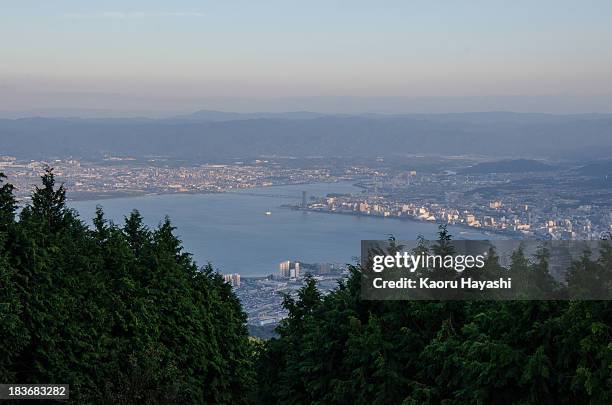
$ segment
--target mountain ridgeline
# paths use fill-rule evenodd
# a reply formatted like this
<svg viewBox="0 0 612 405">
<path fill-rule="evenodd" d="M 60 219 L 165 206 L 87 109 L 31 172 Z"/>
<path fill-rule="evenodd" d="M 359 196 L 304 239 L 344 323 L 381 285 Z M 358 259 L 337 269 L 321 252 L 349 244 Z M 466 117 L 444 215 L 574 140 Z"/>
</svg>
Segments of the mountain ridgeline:
<svg viewBox="0 0 612 405">
<path fill-rule="evenodd" d="M 5 154 L 31 158 L 40 150 L 47 156 L 96 158 L 106 154 L 121 156 L 162 156 L 185 159 L 225 159 L 264 156 L 386 156 L 427 153 L 452 155 L 461 154 L 480 154 L 499 157 L 604 157 L 612 155 L 612 117 L 608 115 L 565 115 L 493 113 L 398 115 L 392 116 L 371 114 L 357 115 L 326 115 L 304 112 L 277 114 L 243 114 L 203 111 L 189 115 L 165 119 L 92 119 L 28 118 L 12 120 L 0 120 L 0 155 Z"/>
<path fill-rule="evenodd" d="M 283 303 L 289 314 L 276 331 L 279 337 L 264 341 L 248 338 L 245 314 L 231 288 L 209 265 L 199 269 L 177 239 L 167 218 L 155 230 L 145 227 L 137 210 L 129 214 L 121 226 L 107 221 L 99 208 L 90 229 L 81 221 L 75 211 L 66 208 L 64 187 L 56 186 L 52 171 L 48 168 L 30 202 L 17 214 L 13 188 L 0 173 L 0 383 L 70 383 L 70 403 L 121 404 L 215 403 L 224 404 L 463 404 L 467 403 L 536 404 L 612 403 L 612 307 L 609 301 L 372 301 L 361 299 L 361 270 L 352 265 L 350 277 L 324 296 L 309 275 L 296 297 L 286 296 Z M 603 242 L 599 258 L 593 262 L 587 255 L 571 265 L 570 275 L 610 274 L 612 270 L 612 245 Z M 531 262 L 519 251 L 512 256 L 512 266 L 546 284 L 548 257 L 544 252 Z M 492 249 L 483 271 L 499 271 L 499 260 Z M 448 246 L 451 237 L 442 226 L 437 247 Z"/>
</svg>

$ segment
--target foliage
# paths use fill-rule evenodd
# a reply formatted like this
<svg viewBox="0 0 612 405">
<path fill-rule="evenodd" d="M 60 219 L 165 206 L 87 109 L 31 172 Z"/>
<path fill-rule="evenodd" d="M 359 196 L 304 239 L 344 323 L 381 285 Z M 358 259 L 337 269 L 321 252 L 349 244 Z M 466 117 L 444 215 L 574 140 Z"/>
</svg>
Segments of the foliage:
<svg viewBox="0 0 612 405">
<path fill-rule="evenodd" d="M 102 209 L 98 209 L 90 230 L 67 205 L 64 186 L 56 187 L 53 172 L 49 168 L 42 177 L 42 185 L 33 192 L 31 204 L 25 206 L 16 218 L 16 206 L 11 186 L 0 183 L 0 327 L 0 383 L 70 383 L 71 402 L 80 403 L 241 403 L 246 401 L 244 393 L 252 384 L 253 374 L 250 362 L 252 351 L 245 324 L 246 317 L 230 286 L 209 266 L 199 269 L 185 252 L 167 217 L 156 229 L 146 228 L 137 210 L 128 215 L 122 227 L 105 220 Z"/>
<path fill-rule="evenodd" d="M 351 276 L 328 295 L 320 296 L 312 279 L 300 291 L 297 300 L 287 298 L 284 303 L 290 314 L 277 330 L 281 337 L 266 342 L 266 351 L 259 357 L 258 396 L 262 403 L 297 404 L 319 403 L 332 404 L 422 404 L 461 404 L 468 403 L 533 404 L 612 403 L 612 308 L 608 301 L 371 301 L 361 299 L 361 270 L 353 265 Z M 540 251 L 534 264 L 528 261 L 519 250 L 513 257 L 514 270 L 527 272 L 535 284 L 546 285 L 551 282 L 546 276 L 547 251 Z M 442 227 L 434 252 L 449 252 L 450 234 Z M 603 247 L 601 263 L 587 263 L 592 266 L 612 266 L 611 251 Z M 496 255 L 491 251 L 484 271 L 497 271 Z"/>
</svg>

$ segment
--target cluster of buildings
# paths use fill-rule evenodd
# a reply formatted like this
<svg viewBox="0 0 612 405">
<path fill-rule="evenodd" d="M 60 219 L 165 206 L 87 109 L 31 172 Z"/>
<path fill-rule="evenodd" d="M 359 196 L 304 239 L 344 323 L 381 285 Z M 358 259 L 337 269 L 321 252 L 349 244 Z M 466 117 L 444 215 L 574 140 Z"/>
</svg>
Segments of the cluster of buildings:
<svg viewBox="0 0 612 405">
<path fill-rule="evenodd" d="M 266 277 L 243 278 L 240 287 L 234 290 L 247 314 L 247 324 L 254 326 L 276 325 L 289 314 L 282 306 L 284 297 L 288 295 L 293 297 L 297 296 L 297 292 L 304 284 L 304 278 L 281 278 L 270 276 Z M 314 276 L 317 281 L 317 287 L 324 295 L 338 286 L 338 280 L 347 277 L 347 271 Z"/>
<path fill-rule="evenodd" d="M 300 277 L 301 273 L 300 272 L 300 262 L 292 261 L 288 260 L 280 263 L 279 268 L 280 274 L 280 278 L 285 278 L 283 279 L 290 278 L 295 279 Z"/>
<path fill-rule="evenodd" d="M 162 159 L 149 159 L 144 161 L 133 158 L 109 158 L 101 162 L 85 162 L 74 159 L 60 159 L 48 161 L 21 161 L 9 156 L 0 156 L 0 171 L 6 174 L 9 182 L 15 185 L 17 195 L 22 198 L 28 198 L 34 186 L 40 184 L 40 177 L 46 167 L 51 166 L 60 182 L 64 183 L 72 198 L 97 198 L 153 194 L 178 193 L 207 193 L 276 185 L 299 184 L 326 181 L 330 181 L 330 170 L 322 168 L 297 168 L 281 167 L 264 160 L 257 160 L 248 163 L 240 162 L 229 164 L 195 164 L 187 166 L 178 166 Z"/>
<path fill-rule="evenodd" d="M 295 295 L 302 284 L 301 280 L 296 279 L 283 281 L 266 277 L 262 278 L 244 278 L 241 287 L 234 290 L 247 314 L 247 321 L 249 325 L 258 326 L 263 326 L 277 324 L 287 316 L 288 312 L 282 305 L 285 294 Z"/>
<path fill-rule="evenodd" d="M 222 275 L 225 282 L 230 284 L 231 286 L 235 288 L 239 288 L 241 285 L 241 278 L 240 274 L 236 273 L 231 273 L 233 274 L 224 274 Z"/>
<path fill-rule="evenodd" d="M 588 216 L 576 214 L 572 215 L 555 215 L 547 216 L 528 205 L 504 205 L 500 200 L 492 201 L 489 204 L 470 209 L 466 209 L 462 207 L 449 207 L 439 203 L 419 203 L 396 201 L 381 197 L 344 196 L 340 198 L 336 196 L 317 201 L 308 205 L 306 209 L 316 211 L 385 217 L 447 223 L 448 224 L 476 228 L 528 238 L 532 237 L 546 239 L 576 240 L 581 239 L 598 239 L 604 232 L 612 230 L 612 214 L 608 213 L 603 219 L 604 223 L 596 227 Z"/>
<path fill-rule="evenodd" d="M 597 239 L 612 230 L 612 201 L 597 204 L 582 204 L 569 198 L 581 194 L 581 190 L 571 189 L 561 190 L 549 185 L 551 178 L 540 180 L 543 184 L 536 191 L 528 188 L 517 191 L 509 191 L 497 185 L 504 179 L 489 175 L 479 179 L 451 174 L 417 176 L 415 170 L 397 175 L 381 174 L 374 179 L 360 184 L 366 192 L 359 194 L 339 194 L 312 199 L 305 207 L 301 206 L 296 208 L 331 213 L 374 216 L 437 222 L 480 229 L 522 238 L 566 240 Z"/>
<path fill-rule="evenodd" d="M 223 275 L 224 280 L 233 286 L 236 294 L 240 300 L 247 315 L 247 321 L 249 325 L 258 327 L 277 324 L 288 315 L 282 304 L 285 296 L 296 296 L 298 291 L 304 284 L 304 274 L 311 274 L 317 282 L 317 288 L 324 294 L 336 288 L 339 279 L 347 277 L 348 273 L 344 266 L 328 263 L 322 263 L 310 264 L 297 261 L 286 260 L 279 264 L 279 273 L 270 275 L 266 277 L 242 277 L 236 273 Z"/>
<path fill-rule="evenodd" d="M 297 261 L 292 261 L 289 260 L 279 263 L 279 270 L 278 279 L 297 279 L 306 274 L 309 274 L 315 276 L 330 276 L 340 274 L 345 268 L 341 265 L 330 263 L 301 263 Z"/>
</svg>

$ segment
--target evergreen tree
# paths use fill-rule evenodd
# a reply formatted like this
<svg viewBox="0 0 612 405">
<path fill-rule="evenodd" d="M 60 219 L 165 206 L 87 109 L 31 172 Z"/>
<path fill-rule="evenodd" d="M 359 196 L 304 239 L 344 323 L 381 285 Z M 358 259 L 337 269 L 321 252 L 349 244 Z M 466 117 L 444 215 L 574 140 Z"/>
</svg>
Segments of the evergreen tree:
<svg viewBox="0 0 612 405">
<path fill-rule="evenodd" d="M 16 201 L 13 195 L 13 186 L 6 182 L 6 176 L 0 172 L 0 343 L 0 382 L 14 381 L 16 370 L 11 365 L 22 348 L 27 345 L 30 337 L 22 321 L 22 307 L 18 293 L 18 286 L 15 281 L 15 270 L 10 263 L 9 241 L 14 235 Z"/>
<path fill-rule="evenodd" d="M 278 327 L 279 337 L 266 342 L 264 352 L 259 355 L 258 395 L 261 403 L 404 404 L 525 403 L 573 404 L 578 403 L 610 403 L 612 391 L 612 314 L 608 302 L 586 301 L 368 301 L 360 299 L 361 270 L 354 266 L 350 277 L 328 295 L 315 299 L 312 282 L 305 285 L 296 299 L 285 301 L 290 316 Z M 548 258 L 543 251 L 532 264 L 519 247 L 512 257 L 511 269 L 546 284 L 549 280 L 543 274 Z M 490 249 L 483 272 L 490 274 L 501 271 L 496 253 Z M 450 235 L 442 229 L 435 245 L 437 252 L 449 251 Z M 601 255 L 612 260 L 612 250 L 605 250 Z M 422 252 L 427 248 L 421 242 L 417 249 Z"/>
<path fill-rule="evenodd" d="M 6 182 L 6 176 L 0 171 L 0 232 L 7 232 L 9 227 L 14 223 L 15 212 L 16 208 L 16 201 L 13 192 L 14 188 L 12 184 Z"/>
<path fill-rule="evenodd" d="M 72 403 L 244 403 L 253 377 L 250 357 L 252 348 L 245 326 L 246 318 L 230 286 L 209 267 L 199 269 L 182 247 L 168 218 L 154 230 L 148 230 L 137 210 L 128 216 L 124 227 L 120 228 L 105 219 L 102 209 L 97 209 L 93 228 L 89 229 L 67 205 L 64 186 L 56 187 L 53 171 L 47 168 L 42 178 L 42 185 L 34 190 L 31 204 L 24 206 L 17 222 L 14 218 L 14 200 L 11 187 L 5 185 L 0 188 L 0 319 L 3 326 L 0 330 L 0 376 L 2 382 L 69 383 Z"/>
<path fill-rule="evenodd" d="M 35 192 L 32 195 L 32 203 L 29 207 L 34 215 L 38 216 L 43 221 L 45 221 L 49 232 L 53 231 L 58 227 L 62 226 L 67 209 L 65 204 L 66 200 L 66 192 L 63 185 L 56 189 L 55 186 L 55 179 L 52 168 L 46 167 L 44 173 L 41 178 L 42 182 L 42 187 L 36 186 Z"/>
</svg>

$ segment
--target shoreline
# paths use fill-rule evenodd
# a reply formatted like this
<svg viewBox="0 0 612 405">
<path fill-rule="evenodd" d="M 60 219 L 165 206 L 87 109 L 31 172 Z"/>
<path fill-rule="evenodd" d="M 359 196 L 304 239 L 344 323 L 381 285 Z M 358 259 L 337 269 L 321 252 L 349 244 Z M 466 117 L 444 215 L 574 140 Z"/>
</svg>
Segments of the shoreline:
<svg viewBox="0 0 612 405">
<path fill-rule="evenodd" d="M 143 197 L 148 197 L 172 195 L 198 195 L 219 194 L 247 192 L 250 190 L 274 188 L 279 187 L 306 185 L 322 184 L 351 183 L 356 180 L 338 180 L 336 181 L 328 181 L 306 182 L 265 185 L 259 185 L 252 187 L 239 188 L 235 189 L 230 189 L 222 191 L 199 191 L 177 192 L 136 192 L 138 191 L 124 193 L 120 192 L 102 192 L 98 193 L 94 192 L 89 193 L 85 192 L 71 192 L 67 189 L 67 196 L 77 194 L 85 194 L 74 198 L 68 198 L 68 201 L 78 202 L 87 201 L 93 201 L 113 199 L 123 199 Z M 21 201 L 26 201 L 30 198 L 21 198 Z"/>
<path fill-rule="evenodd" d="M 369 218 L 388 219 L 407 221 L 418 223 L 439 224 L 444 224 L 478 233 L 489 233 L 514 239 L 518 237 L 522 239 L 523 235 L 511 233 L 512 232 L 483 228 L 477 228 L 462 224 L 453 224 L 445 222 L 435 221 L 428 221 L 422 220 L 409 216 L 400 217 L 398 216 L 388 216 L 365 214 L 358 212 L 328 211 L 328 210 L 304 209 L 296 206 L 284 205 L 280 207 L 282 208 L 305 212 L 321 213 L 331 215 L 336 214 Z"/>
<path fill-rule="evenodd" d="M 173 195 L 182 195 L 180 196 L 195 195 L 224 194 L 239 194 L 243 192 L 247 193 L 252 190 L 271 189 L 279 187 L 322 184 L 350 183 L 354 188 L 365 189 L 359 183 L 361 179 L 354 179 L 350 180 L 342 180 L 292 183 L 267 185 L 258 185 L 254 187 L 250 187 L 220 191 L 201 191 L 179 192 L 161 192 L 157 193 L 131 192 L 124 193 L 118 192 L 102 193 L 98 194 L 94 193 L 82 193 L 87 195 L 78 196 L 75 198 L 69 198 L 68 201 L 73 202 L 79 202 L 100 201 L 118 199 L 129 199 L 143 197 L 153 197 Z M 490 233 L 494 235 L 506 237 L 514 239 L 518 238 L 522 239 L 523 235 L 515 233 L 511 231 L 504 231 L 482 228 L 476 228 L 463 224 L 453 224 L 437 221 L 427 221 L 409 216 L 397 217 L 399 216 L 388 216 L 365 214 L 358 212 L 353 212 L 335 211 L 312 209 L 304 209 L 296 205 L 284 204 L 278 208 L 289 209 L 297 211 L 319 213 L 382 219 L 390 219 L 414 222 L 414 223 L 445 224 L 476 233 Z M 81 193 L 76 192 L 77 195 Z"/>
</svg>

